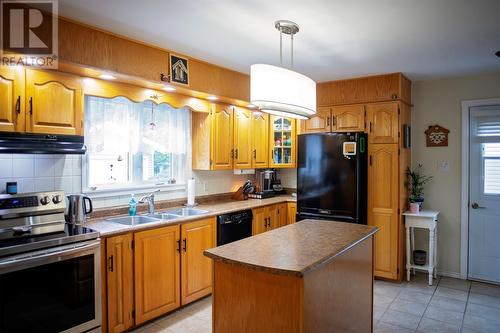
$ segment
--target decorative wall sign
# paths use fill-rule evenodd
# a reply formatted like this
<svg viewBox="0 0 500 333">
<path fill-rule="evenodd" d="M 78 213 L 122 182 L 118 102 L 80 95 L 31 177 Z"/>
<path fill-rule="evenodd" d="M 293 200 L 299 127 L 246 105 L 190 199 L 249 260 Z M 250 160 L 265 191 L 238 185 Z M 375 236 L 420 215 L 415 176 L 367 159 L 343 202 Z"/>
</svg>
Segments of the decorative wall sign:
<svg viewBox="0 0 500 333">
<path fill-rule="evenodd" d="M 173 83 L 182 85 L 189 86 L 189 68 L 188 59 L 179 56 L 174 54 L 170 54 L 170 81 Z"/>
<path fill-rule="evenodd" d="M 447 129 L 438 125 L 432 125 L 434 126 L 429 126 L 429 127 L 426 131 L 425 130 L 427 147 L 443 147 L 448 146 L 448 135 L 450 131 Z"/>
</svg>

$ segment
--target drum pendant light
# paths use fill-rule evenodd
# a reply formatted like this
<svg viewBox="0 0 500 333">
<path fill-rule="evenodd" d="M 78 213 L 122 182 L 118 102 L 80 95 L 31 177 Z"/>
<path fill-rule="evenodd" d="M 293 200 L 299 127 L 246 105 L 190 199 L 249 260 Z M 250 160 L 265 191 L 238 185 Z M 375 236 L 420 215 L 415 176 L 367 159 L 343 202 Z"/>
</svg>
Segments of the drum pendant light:
<svg viewBox="0 0 500 333">
<path fill-rule="evenodd" d="M 308 119 L 316 113 L 316 83 L 311 79 L 306 76 L 292 70 L 281 67 L 265 64 L 255 64 L 251 66 L 250 74 L 251 84 L 250 100 L 252 104 L 256 106 L 263 112 L 275 115 L 293 118 L 304 119 Z M 282 55 L 282 34 L 291 35 L 291 66 L 293 69 L 293 36 L 299 31 L 299 27 L 296 23 L 284 20 L 280 20 L 275 23 L 275 27 L 280 31 L 280 60 L 281 66 L 283 66 Z"/>
</svg>

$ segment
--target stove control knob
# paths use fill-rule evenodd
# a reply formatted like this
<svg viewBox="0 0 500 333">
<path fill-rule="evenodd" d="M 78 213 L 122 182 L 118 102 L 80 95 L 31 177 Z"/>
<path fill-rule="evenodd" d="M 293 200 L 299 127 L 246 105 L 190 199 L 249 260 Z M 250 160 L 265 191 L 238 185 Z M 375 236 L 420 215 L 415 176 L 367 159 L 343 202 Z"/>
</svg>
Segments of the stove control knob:
<svg viewBox="0 0 500 333">
<path fill-rule="evenodd" d="M 40 199 L 40 203 L 43 205 L 47 205 L 50 201 L 50 200 L 49 196 L 45 196 Z"/>
<path fill-rule="evenodd" d="M 60 195 L 57 195 L 53 197 L 52 200 L 54 204 L 57 204 L 61 202 L 62 200 Z"/>
</svg>

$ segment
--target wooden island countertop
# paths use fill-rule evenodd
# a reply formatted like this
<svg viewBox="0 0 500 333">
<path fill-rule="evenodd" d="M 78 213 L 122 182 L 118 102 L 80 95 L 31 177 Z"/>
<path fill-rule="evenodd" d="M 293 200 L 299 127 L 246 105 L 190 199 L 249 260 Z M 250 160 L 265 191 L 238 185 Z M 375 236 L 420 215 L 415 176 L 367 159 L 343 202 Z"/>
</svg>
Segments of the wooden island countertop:
<svg viewBox="0 0 500 333">
<path fill-rule="evenodd" d="M 273 332 L 302 333 L 325 332 L 373 332 L 373 237 L 378 229 L 370 226 L 322 220 L 304 220 L 297 223 L 205 251 L 205 255 L 213 260 L 213 333 L 248 332 L 269 333 Z"/>
<path fill-rule="evenodd" d="M 205 255 L 215 260 L 244 266 L 253 269 L 276 274 L 302 276 L 311 270 L 331 260 L 353 246 L 371 236 L 377 231 L 377 227 L 356 224 L 309 219 L 235 242 L 204 251 Z"/>
</svg>

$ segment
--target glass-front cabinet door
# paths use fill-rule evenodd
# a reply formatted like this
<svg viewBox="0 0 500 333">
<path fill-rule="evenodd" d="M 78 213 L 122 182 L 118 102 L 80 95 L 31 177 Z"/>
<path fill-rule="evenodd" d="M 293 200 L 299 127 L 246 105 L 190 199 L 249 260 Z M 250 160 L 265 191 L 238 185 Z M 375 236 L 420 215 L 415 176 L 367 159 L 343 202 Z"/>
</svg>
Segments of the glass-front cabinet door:
<svg viewBox="0 0 500 333">
<path fill-rule="evenodd" d="M 296 123 L 294 119 L 275 116 L 270 116 L 271 130 L 270 141 L 271 153 L 271 158 L 270 167 L 283 168 L 295 168 L 296 134 L 295 129 Z"/>
</svg>

